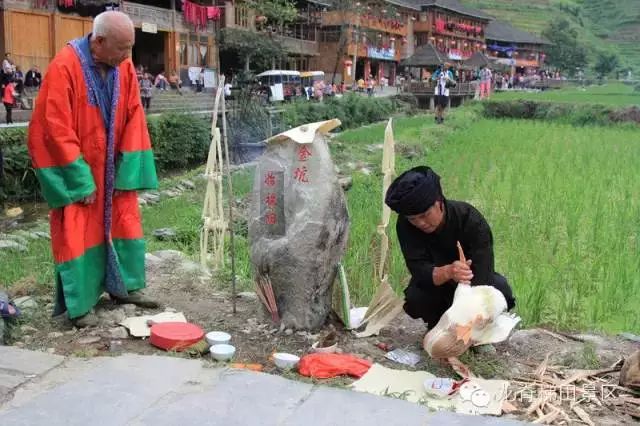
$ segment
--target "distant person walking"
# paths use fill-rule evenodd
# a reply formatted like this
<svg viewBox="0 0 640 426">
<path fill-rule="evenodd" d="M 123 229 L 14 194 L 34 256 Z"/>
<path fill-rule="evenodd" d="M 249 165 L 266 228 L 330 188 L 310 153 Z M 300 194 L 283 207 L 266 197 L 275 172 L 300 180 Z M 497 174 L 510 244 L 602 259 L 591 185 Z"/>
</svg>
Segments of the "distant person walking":
<svg viewBox="0 0 640 426">
<path fill-rule="evenodd" d="M 144 73 L 143 77 L 140 81 L 140 92 L 142 104 L 145 111 L 148 112 L 150 108 L 150 104 L 153 92 L 153 84 L 151 80 L 152 76 L 148 73 Z"/>
<path fill-rule="evenodd" d="M 5 107 L 6 113 L 6 124 L 13 124 L 12 115 L 12 111 L 15 105 L 17 96 L 16 87 L 14 80 L 10 78 L 5 85 L 3 92 L 2 100 Z"/>
<path fill-rule="evenodd" d="M 449 101 L 449 88 L 451 85 L 455 85 L 455 81 L 452 72 L 446 69 L 446 65 L 443 64 L 434 72 L 431 78 L 437 83 L 434 91 L 436 112 L 435 117 L 436 123 L 441 124 L 444 122 L 444 110 L 448 107 Z"/>
<path fill-rule="evenodd" d="M 491 89 L 492 78 L 492 74 L 491 70 L 487 67 L 486 67 L 481 70 L 481 83 L 480 87 L 481 91 L 480 95 L 481 99 L 487 99 L 490 97 Z"/>
</svg>

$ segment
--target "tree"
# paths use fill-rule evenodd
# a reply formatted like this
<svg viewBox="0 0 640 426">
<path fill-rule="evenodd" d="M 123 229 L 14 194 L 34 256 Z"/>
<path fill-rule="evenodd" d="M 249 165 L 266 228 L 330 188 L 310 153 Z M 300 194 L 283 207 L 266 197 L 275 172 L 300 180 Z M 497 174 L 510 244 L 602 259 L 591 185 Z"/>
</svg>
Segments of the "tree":
<svg viewBox="0 0 640 426">
<path fill-rule="evenodd" d="M 251 62 L 264 68 L 270 68 L 272 60 L 286 57 L 286 53 L 277 41 L 273 40 L 270 34 L 260 33 L 251 30 L 235 28 L 223 28 L 218 35 L 218 41 L 219 45 L 222 50 L 235 50 L 244 61 L 244 71 L 248 74 Z"/>
<path fill-rule="evenodd" d="M 603 52 L 599 52 L 597 57 L 596 62 L 593 68 L 600 79 L 608 75 L 614 71 L 620 66 L 620 62 L 617 54 L 613 53 Z"/>
<path fill-rule="evenodd" d="M 572 75 L 574 74 L 577 68 L 584 68 L 587 64 L 587 48 L 578 41 L 578 31 L 571 25 L 569 21 L 563 18 L 556 18 L 550 22 L 549 26 L 544 30 L 542 35 L 548 39 L 553 45 L 548 46 L 546 63 Z"/>
<path fill-rule="evenodd" d="M 292 0 L 248 0 L 246 3 L 248 7 L 254 10 L 258 15 L 267 17 L 267 23 L 271 23 L 281 30 L 287 24 L 294 21 L 298 15 L 298 11 L 295 4 Z"/>
</svg>

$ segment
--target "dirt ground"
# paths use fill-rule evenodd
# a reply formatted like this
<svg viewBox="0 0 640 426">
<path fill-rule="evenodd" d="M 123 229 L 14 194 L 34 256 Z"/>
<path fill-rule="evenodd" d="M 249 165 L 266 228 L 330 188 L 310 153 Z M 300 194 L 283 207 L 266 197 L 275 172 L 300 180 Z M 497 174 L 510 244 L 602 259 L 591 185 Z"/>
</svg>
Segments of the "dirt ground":
<svg viewBox="0 0 640 426">
<path fill-rule="evenodd" d="M 335 329 L 340 350 L 395 369 L 425 370 L 440 377 L 455 377 L 453 370 L 432 360 L 422 351 L 421 343 L 426 329 L 421 321 L 413 320 L 402 313 L 377 336 L 358 340 L 335 319 L 331 319 L 324 329 L 315 334 L 302 331 L 282 330 L 270 322 L 254 293 L 242 293 L 236 299 L 237 312 L 233 314 L 230 293 L 211 284 L 215 281 L 196 264 L 178 252 L 167 250 L 147 256 L 148 295 L 160 301 L 163 309 L 143 310 L 131 305 L 115 305 L 106 299 L 95 309 L 102 322 L 98 328 L 76 329 L 66 318 L 51 318 L 52 294 L 32 295 L 39 306 L 29 311 L 11 329 L 9 344 L 59 354 L 85 357 L 96 356 L 113 356 L 124 352 L 144 354 L 167 354 L 150 345 L 148 341 L 126 336 L 125 330 L 117 324 L 127 316 L 158 313 L 167 310 L 182 312 L 190 322 L 197 324 L 207 331 L 218 330 L 232 334 L 232 343 L 237 349 L 234 362 L 260 363 L 268 373 L 281 374 L 269 359 L 273 352 L 289 352 L 301 356 L 310 352 L 312 344 Z M 469 352 L 460 358 L 478 376 L 512 381 L 510 390 L 515 396 L 529 380 L 535 380 L 534 372 L 548 355 L 548 371 L 560 372 L 572 369 L 597 369 L 610 366 L 640 348 L 640 344 L 620 338 L 593 334 L 563 335 L 537 329 L 516 331 L 508 341 L 495 346 L 495 351 Z M 633 418 L 618 407 L 589 401 L 581 404 L 595 424 L 636 424 Z M 378 342 L 408 350 L 420 355 L 421 361 L 413 368 L 387 360 Z M 511 401 L 516 409 L 509 417 L 530 420 L 536 419 L 536 413 L 528 415 L 524 412 L 531 402 L 514 397 Z M 348 385 L 353 379 L 342 378 L 325 381 L 307 379 L 291 372 L 284 374 L 290 378 L 338 386 Z M 13 297 L 28 294 L 28 288 L 16 286 Z M 617 383 L 617 373 L 600 376 L 609 383 Z M 554 424 L 574 424 L 560 416 Z M 577 418 L 568 405 L 565 410 L 573 420 Z M 640 417 L 640 404 L 630 409 L 637 409 Z M 216 363 L 205 355 L 207 362 Z M 188 356 L 177 352 L 174 356 Z"/>
</svg>

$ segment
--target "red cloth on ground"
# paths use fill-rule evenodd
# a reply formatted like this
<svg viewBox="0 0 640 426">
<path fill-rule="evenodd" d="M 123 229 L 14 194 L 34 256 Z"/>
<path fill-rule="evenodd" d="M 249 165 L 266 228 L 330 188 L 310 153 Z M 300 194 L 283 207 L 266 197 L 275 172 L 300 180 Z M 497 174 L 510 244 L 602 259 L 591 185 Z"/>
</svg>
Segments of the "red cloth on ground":
<svg viewBox="0 0 640 426">
<path fill-rule="evenodd" d="M 315 378 L 330 378 L 342 375 L 349 375 L 358 378 L 362 377 L 369 369 L 372 364 L 371 362 L 351 355 L 330 353 L 315 353 L 302 357 L 299 363 L 299 373 L 302 375 Z"/>
</svg>

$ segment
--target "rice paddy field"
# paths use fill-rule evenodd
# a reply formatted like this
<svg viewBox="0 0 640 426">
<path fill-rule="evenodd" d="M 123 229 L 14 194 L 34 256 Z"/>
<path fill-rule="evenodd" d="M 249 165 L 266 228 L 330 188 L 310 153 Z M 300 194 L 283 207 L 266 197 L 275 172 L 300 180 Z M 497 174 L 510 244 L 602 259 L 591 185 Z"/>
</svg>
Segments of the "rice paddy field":
<svg viewBox="0 0 640 426">
<path fill-rule="evenodd" d="M 637 128 L 597 127 L 577 127 L 533 121 L 504 121 L 480 119 L 469 123 L 464 111 L 460 109 L 450 121 L 451 129 L 436 128 L 427 116 L 397 119 L 394 124 L 397 147 L 397 173 L 415 165 L 428 164 L 440 174 L 446 198 L 470 201 L 483 213 L 492 227 L 495 242 L 496 270 L 506 275 L 514 288 L 517 298 L 517 310 L 527 326 L 540 324 L 567 329 L 591 329 L 609 332 L 640 331 L 640 259 L 638 255 L 640 234 L 640 176 L 637 172 L 637 160 L 640 156 L 640 134 Z M 366 303 L 376 288 L 372 272 L 377 254 L 376 226 L 379 221 L 382 196 L 380 168 L 381 152 L 372 152 L 372 147 L 383 142 L 383 124 L 342 133 L 335 155 L 340 162 L 355 157 L 356 152 L 369 152 L 366 162 L 375 166 L 371 175 L 355 172 L 353 188 L 347 194 L 352 223 L 349 249 L 345 261 L 352 294 L 360 303 Z M 390 231 L 392 259 L 390 263 L 391 281 L 399 294 L 409 279 L 394 233 L 395 216 Z"/>
<path fill-rule="evenodd" d="M 640 91 L 634 91 L 633 86 L 618 83 L 599 86 L 595 85 L 583 87 L 585 88 L 573 86 L 561 89 L 540 91 L 536 92 L 532 91 L 512 91 L 495 93 L 491 98 L 495 100 L 511 100 L 520 99 L 540 101 L 571 103 L 577 103 L 600 104 L 612 106 L 640 106 Z"/>
</svg>

